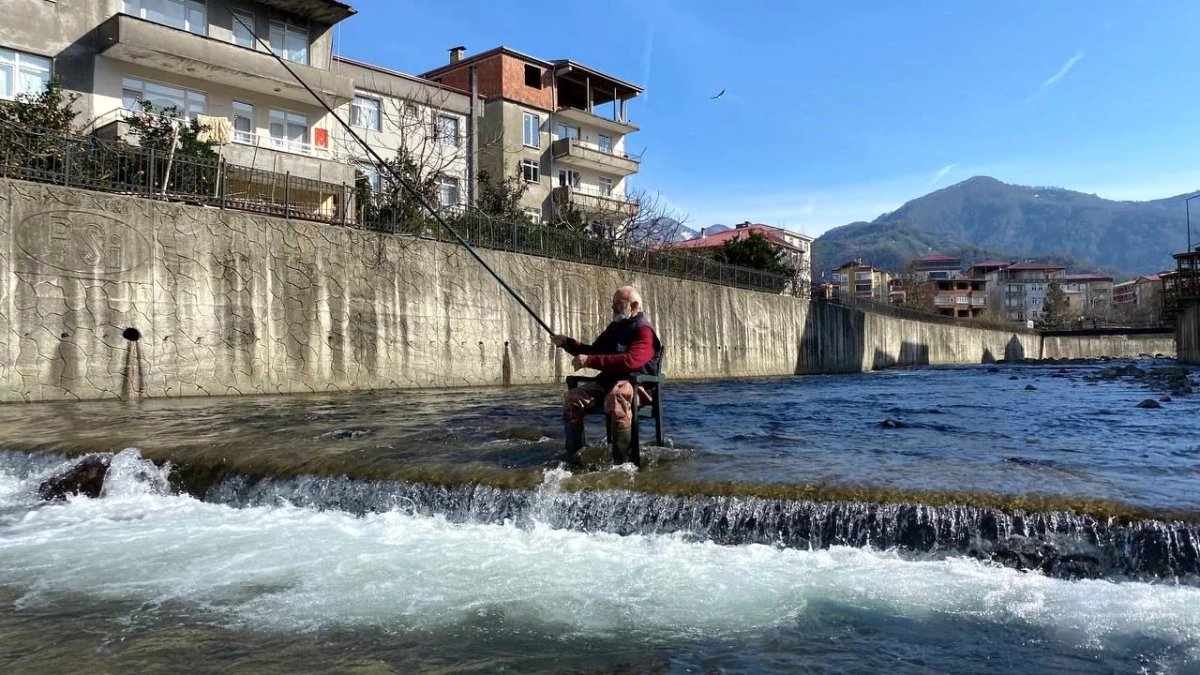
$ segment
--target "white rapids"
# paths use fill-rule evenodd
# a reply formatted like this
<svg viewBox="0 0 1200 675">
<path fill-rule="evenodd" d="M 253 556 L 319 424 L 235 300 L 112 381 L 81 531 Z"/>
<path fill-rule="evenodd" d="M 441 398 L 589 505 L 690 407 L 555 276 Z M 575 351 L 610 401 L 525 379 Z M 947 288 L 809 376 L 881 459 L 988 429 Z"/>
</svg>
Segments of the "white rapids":
<svg viewBox="0 0 1200 675">
<path fill-rule="evenodd" d="M 117 458 L 101 499 L 78 498 L 55 504 L 39 504 L 34 493 L 49 464 L 0 463 L 0 584 L 18 591 L 17 609 L 49 603 L 62 596 L 184 603 L 226 625 L 295 633 L 339 626 L 434 630 L 493 614 L 582 635 L 638 633 L 662 637 L 733 635 L 796 622 L 810 603 L 828 603 L 917 620 L 935 615 L 1043 628 L 1082 647 L 1102 650 L 1110 639 L 1146 637 L 1178 645 L 1194 656 L 1200 653 L 1200 589 L 1180 585 L 1059 580 L 964 558 L 935 561 L 909 561 L 890 551 L 847 548 L 810 551 L 688 542 L 676 536 L 617 536 L 531 526 L 458 524 L 399 511 L 356 517 L 342 512 L 308 510 L 287 505 L 238 509 L 166 493 L 164 476 L 131 450 Z"/>
</svg>

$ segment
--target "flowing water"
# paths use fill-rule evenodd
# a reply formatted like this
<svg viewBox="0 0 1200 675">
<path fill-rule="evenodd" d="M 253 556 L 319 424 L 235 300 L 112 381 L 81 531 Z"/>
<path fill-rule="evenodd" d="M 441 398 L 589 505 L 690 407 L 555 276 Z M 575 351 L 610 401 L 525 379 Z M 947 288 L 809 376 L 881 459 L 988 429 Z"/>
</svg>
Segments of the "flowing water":
<svg viewBox="0 0 1200 675">
<path fill-rule="evenodd" d="M 1185 395 L 1150 411 L 1132 405 L 1161 394 L 1129 381 L 1089 382 L 1102 365 L 951 368 L 715 384 L 676 383 L 667 390 L 668 432 L 677 447 L 639 476 L 621 467 L 575 476 L 560 467 L 552 388 L 249 399 L 29 406 L 0 408 L 0 538 L 0 672 L 721 673 L 759 672 L 1200 673 L 1200 591 L 1195 516 L 1200 513 L 1200 403 Z M 35 496 L 39 482 L 70 464 L 65 455 L 125 448 L 110 468 L 102 497 L 46 504 Z M 1018 496 L 1120 510 L 1118 516 L 1015 509 L 1003 501 Z M 878 505 L 851 497 L 896 490 L 909 501 Z M 903 428 L 878 428 L 889 417 L 906 423 Z M 160 469 L 139 456 L 173 460 Z"/>
</svg>

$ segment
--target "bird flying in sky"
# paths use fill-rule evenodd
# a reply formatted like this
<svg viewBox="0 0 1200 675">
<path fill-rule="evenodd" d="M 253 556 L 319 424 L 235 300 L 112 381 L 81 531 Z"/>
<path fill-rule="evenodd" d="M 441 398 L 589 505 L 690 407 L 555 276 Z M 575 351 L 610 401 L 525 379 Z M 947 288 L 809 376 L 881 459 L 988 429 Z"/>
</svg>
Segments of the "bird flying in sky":
<svg viewBox="0 0 1200 675">
<path fill-rule="evenodd" d="M 716 100 L 720 99 L 725 93 L 725 89 L 722 89 L 719 93 L 714 96 L 711 97 L 711 99 Z"/>
</svg>

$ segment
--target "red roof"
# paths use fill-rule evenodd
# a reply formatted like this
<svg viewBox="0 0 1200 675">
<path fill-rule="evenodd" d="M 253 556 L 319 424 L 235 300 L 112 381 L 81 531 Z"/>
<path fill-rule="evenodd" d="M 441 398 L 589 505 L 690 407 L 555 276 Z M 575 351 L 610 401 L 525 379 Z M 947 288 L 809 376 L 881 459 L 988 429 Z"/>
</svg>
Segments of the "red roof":
<svg viewBox="0 0 1200 675">
<path fill-rule="evenodd" d="M 1112 281 L 1114 278 L 1098 275 L 1080 274 L 1072 275 L 1068 274 L 1063 276 L 1063 279 L 1067 281 Z"/>
<path fill-rule="evenodd" d="M 702 236 L 678 242 L 664 244 L 661 248 L 684 248 L 697 249 L 721 247 L 727 242 L 739 239 L 743 233 L 757 232 L 774 244 L 794 251 L 802 251 L 804 250 L 786 242 L 778 233 L 784 231 L 780 228 L 774 227 L 763 224 L 749 224 L 714 234 Z"/>
</svg>

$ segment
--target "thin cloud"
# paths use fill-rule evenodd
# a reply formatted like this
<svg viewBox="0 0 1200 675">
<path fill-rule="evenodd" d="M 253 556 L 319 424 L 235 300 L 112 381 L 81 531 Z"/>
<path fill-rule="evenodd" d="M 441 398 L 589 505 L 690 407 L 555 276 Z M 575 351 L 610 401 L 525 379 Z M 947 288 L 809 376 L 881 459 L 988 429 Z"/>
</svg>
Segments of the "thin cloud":
<svg viewBox="0 0 1200 675">
<path fill-rule="evenodd" d="M 1035 95 L 1040 93 L 1053 86 L 1067 75 L 1071 70 L 1085 55 L 1084 51 L 1080 50 L 1073 56 L 1052 76 L 1042 83 Z"/>
<path fill-rule="evenodd" d="M 649 23 L 647 26 L 644 48 L 643 59 L 643 65 L 644 71 L 641 86 L 646 90 L 643 95 L 644 101 L 649 99 L 651 69 L 653 56 L 655 27 L 653 23 Z"/>
<path fill-rule="evenodd" d="M 934 185 L 947 175 L 949 172 L 958 166 L 958 164 L 950 164 L 940 169 L 928 184 L 930 186 Z"/>
</svg>

